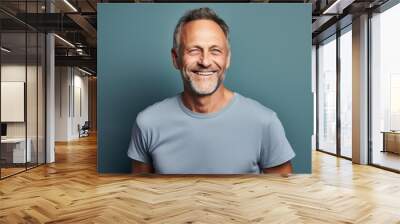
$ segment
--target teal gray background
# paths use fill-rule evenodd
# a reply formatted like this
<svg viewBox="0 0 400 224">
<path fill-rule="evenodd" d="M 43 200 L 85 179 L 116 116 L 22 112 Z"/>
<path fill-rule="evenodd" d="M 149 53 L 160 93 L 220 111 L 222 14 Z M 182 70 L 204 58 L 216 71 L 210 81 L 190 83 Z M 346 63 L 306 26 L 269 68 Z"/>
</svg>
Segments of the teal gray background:
<svg viewBox="0 0 400 224">
<path fill-rule="evenodd" d="M 311 173 L 311 140 L 313 125 L 313 101 L 311 89 L 311 4 L 267 4 L 263 3 L 199 4 L 185 4 L 181 3 L 169 4 L 161 3 L 159 4 L 98 4 L 98 153 L 98 173 L 123 173 L 131 171 L 131 161 L 126 154 L 129 143 L 132 125 L 138 113 L 149 105 L 182 91 L 183 89 L 179 71 L 174 69 L 170 54 L 173 31 L 178 20 L 187 10 L 203 6 L 207 6 L 215 10 L 230 26 L 232 55 L 230 68 L 227 73 L 225 83 L 226 87 L 256 100 L 275 111 L 278 115 L 285 129 L 286 135 L 296 154 L 293 164 L 295 173 Z"/>
</svg>

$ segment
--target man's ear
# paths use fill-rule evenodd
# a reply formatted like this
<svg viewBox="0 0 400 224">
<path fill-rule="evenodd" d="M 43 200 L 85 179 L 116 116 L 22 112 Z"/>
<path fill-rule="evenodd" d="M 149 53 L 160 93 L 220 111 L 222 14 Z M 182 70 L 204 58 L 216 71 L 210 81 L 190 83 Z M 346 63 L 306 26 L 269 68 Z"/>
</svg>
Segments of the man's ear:
<svg viewBox="0 0 400 224">
<path fill-rule="evenodd" d="M 229 68 L 230 64 L 231 55 L 231 51 L 229 50 L 227 58 L 226 70 Z"/>
<path fill-rule="evenodd" d="M 172 48 L 171 51 L 171 55 L 174 67 L 179 70 L 180 69 L 179 56 L 179 55 L 176 48 Z"/>
</svg>

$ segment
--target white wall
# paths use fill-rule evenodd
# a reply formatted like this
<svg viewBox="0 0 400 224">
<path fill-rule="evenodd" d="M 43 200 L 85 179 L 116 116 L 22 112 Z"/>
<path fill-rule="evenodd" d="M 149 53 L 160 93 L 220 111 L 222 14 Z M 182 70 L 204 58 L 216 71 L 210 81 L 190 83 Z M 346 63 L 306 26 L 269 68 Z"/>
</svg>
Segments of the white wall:
<svg viewBox="0 0 400 224">
<path fill-rule="evenodd" d="M 1 66 L 1 81 L 7 82 L 8 81 L 14 81 L 23 82 L 27 83 L 25 79 L 27 74 L 28 82 L 29 87 L 34 87 L 32 88 L 27 88 L 27 107 L 28 133 L 28 137 L 31 137 L 30 134 L 35 133 L 36 137 L 36 123 L 37 119 L 36 110 L 37 106 L 36 91 L 36 66 L 28 66 L 17 64 L 6 64 Z M 25 130 L 26 122 L 7 122 L 7 133 L 8 137 L 25 137 Z M 8 108 L 1 108 L 1 110 L 5 110 Z"/>
<path fill-rule="evenodd" d="M 66 67 L 56 67 L 55 70 L 55 141 L 68 141 L 68 128 L 69 106 L 68 99 L 69 101 L 69 95 L 68 97 L 70 80 L 69 69 Z"/>
<path fill-rule="evenodd" d="M 78 128 L 78 124 L 83 125 L 88 119 L 88 77 L 77 69 L 72 67 L 56 67 L 55 100 L 55 121 L 56 125 L 55 138 L 56 141 L 67 141 L 79 138 Z"/>
<path fill-rule="evenodd" d="M 44 137 L 45 133 L 44 127 L 45 123 L 44 110 L 44 91 L 45 93 L 44 84 L 44 76 L 41 66 L 36 67 L 36 66 L 14 63 L 12 64 L 3 64 L 1 67 L 1 82 L 24 82 L 26 86 L 26 106 L 24 105 L 21 112 L 26 114 L 26 120 L 21 122 L 7 122 L 7 137 L 12 138 L 23 138 L 27 136 L 31 143 L 31 151 L 32 161 L 36 162 L 36 158 L 38 158 L 40 163 L 44 163 L 44 152 L 45 141 Z M 4 112 L 11 108 L 2 107 L 1 110 Z M 8 97 L 3 95 L 2 97 Z M 14 111 L 8 111 L 12 113 Z M 38 152 L 39 156 L 36 156 Z"/>
<path fill-rule="evenodd" d="M 75 101 L 70 103 L 73 105 L 71 117 L 72 117 L 71 122 L 71 130 L 70 135 L 71 133 L 72 138 L 79 138 L 78 127 L 78 123 L 81 127 L 85 121 L 88 121 L 88 77 L 83 75 L 79 70 L 75 69 L 74 72 L 74 78 L 73 83 L 74 89 L 72 98 Z"/>
<path fill-rule="evenodd" d="M 25 82 L 26 69 L 25 64 L 23 65 L 13 64 L 10 64 L 6 65 L 2 65 L 1 68 L 1 81 L 18 81 Z M 26 126 L 25 122 L 8 122 L 7 125 L 7 137 L 25 137 L 25 126 Z M 32 67 L 28 65 L 28 71 L 32 69 Z M 1 108 L 1 110 L 6 110 L 6 108 Z M 32 72 L 28 72 L 29 75 Z"/>
</svg>

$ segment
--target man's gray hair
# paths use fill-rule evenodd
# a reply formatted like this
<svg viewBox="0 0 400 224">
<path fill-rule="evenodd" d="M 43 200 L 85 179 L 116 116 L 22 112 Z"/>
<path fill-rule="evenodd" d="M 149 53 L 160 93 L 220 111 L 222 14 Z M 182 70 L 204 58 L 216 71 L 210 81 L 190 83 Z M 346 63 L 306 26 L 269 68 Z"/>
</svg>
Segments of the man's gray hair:
<svg viewBox="0 0 400 224">
<path fill-rule="evenodd" d="M 229 28 L 225 21 L 218 16 L 213 10 L 207 7 L 203 7 L 205 8 L 199 8 L 188 11 L 180 18 L 175 28 L 174 32 L 173 43 L 173 47 L 174 49 L 178 49 L 180 45 L 180 33 L 182 29 L 182 28 L 185 24 L 195 20 L 209 20 L 213 21 L 218 24 L 223 31 L 228 41 L 228 49 L 229 47 Z"/>
</svg>

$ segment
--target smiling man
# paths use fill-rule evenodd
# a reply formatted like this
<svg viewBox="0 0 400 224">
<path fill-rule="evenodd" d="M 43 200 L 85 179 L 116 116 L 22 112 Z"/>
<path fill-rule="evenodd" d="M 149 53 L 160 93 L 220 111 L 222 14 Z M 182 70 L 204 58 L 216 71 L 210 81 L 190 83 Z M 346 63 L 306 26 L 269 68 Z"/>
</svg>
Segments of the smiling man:
<svg viewBox="0 0 400 224">
<path fill-rule="evenodd" d="M 184 91 L 175 96 L 154 104 L 139 113 L 133 128 L 130 145 L 127 153 L 129 157 L 133 159 L 132 173 L 187 174 L 222 174 L 273 173 L 288 174 L 292 172 L 292 167 L 290 161 L 295 155 L 285 135 L 284 130 L 275 112 L 267 108 L 256 101 L 243 96 L 226 88 L 223 83 L 227 69 L 229 68 L 231 52 L 229 42 L 229 29 L 226 23 L 209 8 L 199 8 L 187 12 L 178 22 L 175 28 L 173 46 L 171 51 L 174 67 L 180 71 L 183 82 Z"/>
</svg>

